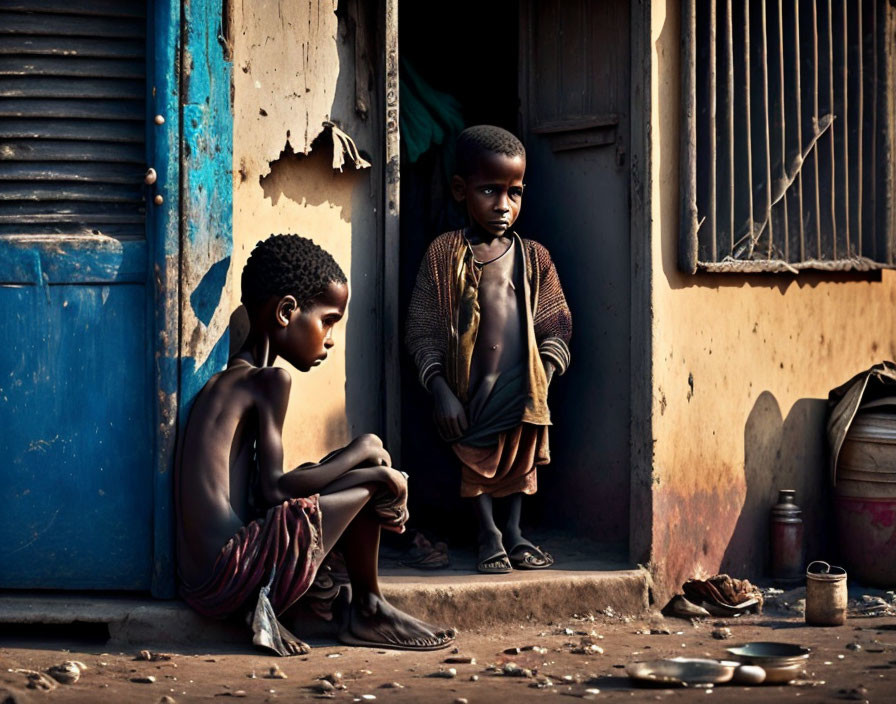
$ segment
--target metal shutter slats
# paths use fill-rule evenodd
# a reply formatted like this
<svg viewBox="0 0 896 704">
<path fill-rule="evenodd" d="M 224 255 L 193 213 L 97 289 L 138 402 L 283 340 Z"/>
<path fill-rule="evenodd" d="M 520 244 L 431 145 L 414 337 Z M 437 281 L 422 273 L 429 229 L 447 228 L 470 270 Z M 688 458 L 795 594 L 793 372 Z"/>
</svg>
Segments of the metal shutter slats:
<svg viewBox="0 0 896 704">
<path fill-rule="evenodd" d="M 63 235 L 93 233 L 129 238 L 144 237 L 145 189 L 142 182 L 145 169 L 145 9 L 142 3 L 123 3 L 116 0 L 90 0 L 74 3 L 55 0 L 0 1 L 0 235 Z"/>
</svg>

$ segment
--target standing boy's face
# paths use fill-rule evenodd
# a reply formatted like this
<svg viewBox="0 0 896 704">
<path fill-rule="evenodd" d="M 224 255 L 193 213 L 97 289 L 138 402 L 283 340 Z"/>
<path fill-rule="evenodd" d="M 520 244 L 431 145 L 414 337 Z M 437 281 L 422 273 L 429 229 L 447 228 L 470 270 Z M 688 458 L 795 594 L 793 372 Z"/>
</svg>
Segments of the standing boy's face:
<svg viewBox="0 0 896 704">
<path fill-rule="evenodd" d="M 515 222 L 520 213 L 524 184 L 525 160 L 522 156 L 510 157 L 502 153 L 485 152 L 480 155 L 476 170 L 466 177 L 455 175 L 452 180 L 452 192 L 457 202 L 465 202 L 472 222 L 490 234 L 497 236 L 503 235 Z"/>
<path fill-rule="evenodd" d="M 334 344 L 332 333 L 334 327 L 344 316 L 348 299 L 348 286 L 342 283 L 331 282 L 323 292 L 303 308 L 294 308 L 288 312 L 288 322 L 286 326 L 286 344 L 281 352 L 284 359 L 301 371 L 308 371 L 311 367 L 319 365 L 327 356 L 329 350 Z"/>
</svg>

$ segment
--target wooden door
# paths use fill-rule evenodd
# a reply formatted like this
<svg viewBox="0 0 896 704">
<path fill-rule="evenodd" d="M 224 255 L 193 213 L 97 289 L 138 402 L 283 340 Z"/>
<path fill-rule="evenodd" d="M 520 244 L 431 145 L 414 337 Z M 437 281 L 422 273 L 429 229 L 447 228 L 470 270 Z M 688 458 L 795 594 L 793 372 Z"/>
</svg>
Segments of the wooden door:
<svg viewBox="0 0 896 704">
<path fill-rule="evenodd" d="M 544 474 L 540 492 L 542 506 L 602 541 L 628 542 L 630 392 L 629 181 L 628 165 L 630 78 L 629 3 L 622 0 L 525 0 L 521 4 L 520 41 L 520 86 L 523 136 L 527 149 L 526 191 L 519 231 L 544 243 L 552 253 L 573 313 L 572 363 L 566 379 L 558 379 L 550 398 L 554 426 L 551 437 L 552 465 Z"/>
<path fill-rule="evenodd" d="M 0 367 L 0 588 L 23 588 L 148 590 L 153 582 L 154 455 L 157 400 L 154 388 L 154 295 L 149 271 L 155 255 L 153 229 L 147 227 L 147 208 L 154 191 L 143 184 L 147 165 L 147 4 L 143 2 L 26 0 L 0 0 L 0 318 L 3 322 Z"/>
</svg>

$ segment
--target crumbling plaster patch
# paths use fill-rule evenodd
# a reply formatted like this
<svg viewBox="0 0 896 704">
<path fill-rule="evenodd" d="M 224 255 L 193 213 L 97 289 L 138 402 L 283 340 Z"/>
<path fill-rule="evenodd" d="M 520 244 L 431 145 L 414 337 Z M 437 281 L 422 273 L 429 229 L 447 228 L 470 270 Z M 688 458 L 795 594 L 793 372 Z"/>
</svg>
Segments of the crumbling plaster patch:
<svg viewBox="0 0 896 704">
<path fill-rule="evenodd" d="M 308 153 L 315 138 L 324 129 L 323 123 L 329 120 L 340 67 L 337 43 L 337 0 L 309 0 L 305 3 L 288 0 L 244 1 L 235 10 L 233 21 L 235 29 L 234 54 L 236 65 L 234 72 L 235 117 L 243 127 L 239 135 L 241 155 L 240 172 L 254 181 L 270 172 L 270 163 L 278 159 L 286 138 L 295 153 Z"/>
</svg>

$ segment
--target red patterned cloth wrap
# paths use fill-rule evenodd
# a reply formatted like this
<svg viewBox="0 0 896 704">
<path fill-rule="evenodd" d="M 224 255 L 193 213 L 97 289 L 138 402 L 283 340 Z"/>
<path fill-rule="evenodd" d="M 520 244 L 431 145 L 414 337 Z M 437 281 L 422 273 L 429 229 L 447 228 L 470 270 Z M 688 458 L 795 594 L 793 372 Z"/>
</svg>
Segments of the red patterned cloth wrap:
<svg viewBox="0 0 896 704">
<path fill-rule="evenodd" d="M 197 589 L 182 583 L 181 593 L 186 602 L 199 613 L 214 618 L 224 618 L 246 607 L 252 608 L 259 589 L 268 584 L 275 569 L 268 597 L 276 614 L 280 615 L 297 601 L 309 588 L 324 557 L 321 539 L 321 513 L 318 502 L 318 494 L 308 498 L 291 499 L 269 509 L 264 518 L 253 521 L 242 528 L 224 545 L 213 567 L 211 577 Z"/>
</svg>

